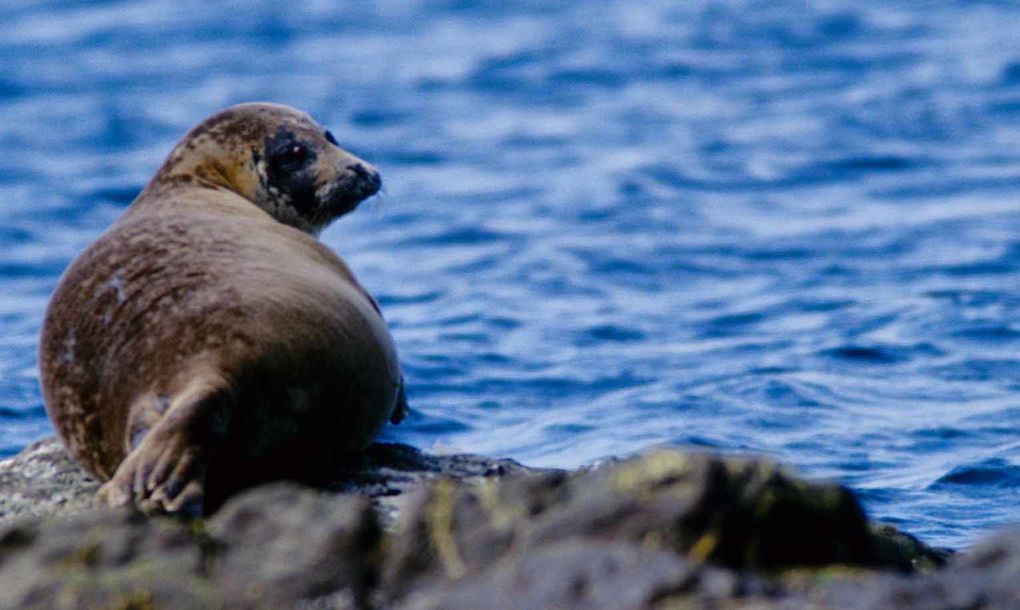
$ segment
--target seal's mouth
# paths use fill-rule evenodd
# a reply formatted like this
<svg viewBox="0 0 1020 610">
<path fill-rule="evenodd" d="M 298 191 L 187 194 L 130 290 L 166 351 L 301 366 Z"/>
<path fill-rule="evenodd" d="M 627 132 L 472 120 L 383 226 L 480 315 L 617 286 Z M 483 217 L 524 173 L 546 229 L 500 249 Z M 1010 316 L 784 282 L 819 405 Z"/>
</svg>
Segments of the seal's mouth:
<svg viewBox="0 0 1020 610">
<path fill-rule="evenodd" d="M 329 197 L 328 206 L 331 214 L 337 216 L 345 214 L 356 208 L 360 202 L 376 194 L 381 189 L 382 181 L 378 171 L 359 163 L 354 163 L 347 166 L 347 171 L 337 183 Z"/>
</svg>

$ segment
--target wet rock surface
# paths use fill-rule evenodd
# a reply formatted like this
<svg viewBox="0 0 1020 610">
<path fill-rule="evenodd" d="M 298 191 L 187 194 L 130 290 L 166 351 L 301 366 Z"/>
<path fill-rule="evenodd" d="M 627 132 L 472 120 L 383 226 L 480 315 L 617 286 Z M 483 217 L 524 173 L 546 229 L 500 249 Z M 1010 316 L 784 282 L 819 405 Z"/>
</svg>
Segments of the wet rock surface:
<svg viewBox="0 0 1020 610">
<path fill-rule="evenodd" d="M 392 523 L 408 491 L 423 483 L 441 476 L 462 479 L 499 476 L 550 471 L 530 468 L 511 460 L 459 454 L 431 455 L 406 445 L 379 443 L 337 468 L 335 478 L 323 487 L 336 493 L 354 493 L 371 498 L 385 524 Z M 0 524 L 23 516 L 44 515 L 80 511 L 92 507 L 94 495 L 100 483 L 79 467 L 56 437 L 50 437 L 31 444 L 18 454 L 0 462 Z"/>
<path fill-rule="evenodd" d="M 93 497 L 100 484 L 77 465 L 57 438 L 51 437 L 33 443 L 13 457 L 0 461 L 0 524 L 19 517 L 78 511 L 90 508 L 93 503 Z"/>
<path fill-rule="evenodd" d="M 954 558 L 890 527 L 869 522 L 852 492 L 841 486 L 805 481 L 770 461 L 670 451 L 653 453 L 579 472 L 531 469 L 511 461 L 472 456 L 435 456 L 402 445 L 378 445 L 339 469 L 334 482 L 319 490 L 281 481 L 235 495 L 214 516 L 190 522 L 123 511 L 93 511 L 90 500 L 98 484 L 78 469 L 55 439 L 39 442 L 0 464 L 0 608 L 393 608 L 397 609 L 542 608 L 736 608 L 770 610 L 801 608 L 897 609 L 1020 608 L 1020 530 L 1000 535 Z"/>
</svg>

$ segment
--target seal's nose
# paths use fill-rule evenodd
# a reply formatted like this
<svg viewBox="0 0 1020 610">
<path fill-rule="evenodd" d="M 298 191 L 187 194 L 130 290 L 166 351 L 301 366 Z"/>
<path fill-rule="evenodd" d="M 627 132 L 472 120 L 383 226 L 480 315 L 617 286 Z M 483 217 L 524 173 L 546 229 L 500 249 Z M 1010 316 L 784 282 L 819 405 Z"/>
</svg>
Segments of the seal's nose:
<svg viewBox="0 0 1020 610">
<path fill-rule="evenodd" d="M 364 197 L 368 197 L 378 192 L 381 187 L 382 182 L 379 172 L 373 167 L 363 163 L 348 164 L 347 169 L 355 175 L 358 182 L 359 189 Z"/>
</svg>

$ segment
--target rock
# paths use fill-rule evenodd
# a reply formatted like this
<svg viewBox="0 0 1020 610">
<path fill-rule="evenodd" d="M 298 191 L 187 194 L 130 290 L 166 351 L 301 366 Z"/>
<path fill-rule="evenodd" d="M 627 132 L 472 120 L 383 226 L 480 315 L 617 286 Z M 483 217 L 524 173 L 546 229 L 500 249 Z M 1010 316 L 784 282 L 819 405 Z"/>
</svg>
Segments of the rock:
<svg viewBox="0 0 1020 610">
<path fill-rule="evenodd" d="M 433 455 L 427 454 L 407 445 L 391 443 L 376 443 L 335 470 L 332 480 L 324 486 L 328 489 L 338 492 L 363 494 L 373 499 L 383 521 L 386 525 L 392 525 L 409 492 L 424 483 L 440 477 L 464 480 L 531 474 L 556 471 L 549 469 L 538 469 L 524 466 L 514 460 L 489 458 L 481 456 L 461 454 Z"/>
<path fill-rule="evenodd" d="M 75 512 L 90 508 L 99 483 L 77 465 L 63 446 L 54 436 L 33 443 L 13 457 L 0 461 L 0 524 L 22 516 L 41 515 Z"/>
<path fill-rule="evenodd" d="M 642 607 L 648 602 L 676 592 L 695 589 L 698 578 L 698 568 L 691 562 L 668 552 L 647 552 L 638 546 L 621 543 L 604 544 L 576 541 L 542 547 L 532 553 L 516 553 L 473 578 L 466 579 L 450 587 L 436 587 L 423 594 L 413 596 L 400 606 L 401 610 L 473 610 L 496 607 L 508 610 L 524 610 L 542 608 L 600 610 L 624 610 Z"/>
<path fill-rule="evenodd" d="M 239 493 L 207 520 L 180 521 L 124 511 L 96 511 L 89 508 L 97 483 L 82 472 L 53 438 L 0 463 L 0 608 L 400 608 L 722 608 L 772 610 L 811 608 L 1015 608 L 1020 584 L 1020 533 L 1004 537 L 945 563 L 947 555 L 892 527 L 869 523 L 852 493 L 839 485 L 806 482 L 768 460 L 659 452 L 575 472 L 531 469 L 511 461 L 471 456 L 432 456 L 402 445 L 376 445 L 337 469 L 335 479 L 317 491 L 291 483 L 275 483 Z"/>
<path fill-rule="evenodd" d="M 429 485 L 407 507 L 390 546 L 383 577 L 383 588 L 394 600 L 431 587 L 446 587 L 463 579 L 476 579 L 507 555 L 523 555 L 563 541 L 626 542 L 650 551 L 666 551 L 701 562 L 709 562 L 737 569 L 777 570 L 794 567 L 838 564 L 909 569 L 922 550 L 910 547 L 910 556 L 899 546 L 875 537 L 859 504 L 850 491 L 840 485 L 803 482 L 768 460 L 752 460 L 664 451 L 621 462 L 590 472 L 545 474 L 465 483 L 444 478 Z M 940 559 L 932 552 L 926 560 L 935 563 Z"/>
<path fill-rule="evenodd" d="M 91 505 L 99 484 L 79 467 L 55 437 L 32 444 L 16 456 L 0 462 L 0 608 L 34 606 L 42 608 L 117 607 L 232 608 L 289 606 L 297 604 L 307 608 L 367 608 L 369 591 L 375 587 L 381 554 L 382 522 L 392 521 L 407 490 L 440 476 L 463 479 L 534 472 L 516 462 L 466 455 L 432 456 L 401 444 L 378 444 L 338 468 L 336 478 L 326 486 L 335 493 L 315 492 L 290 483 L 269 484 L 232 497 L 208 522 L 199 520 L 187 525 L 165 518 L 148 519 L 134 512 L 96 512 Z"/>
<path fill-rule="evenodd" d="M 278 483 L 244 492 L 229 501 L 211 521 L 185 523 L 168 518 L 150 518 L 132 511 L 98 511 L 51 518 L 28 518 L 0 530 L 0 607 L 81 608 L 105 607 L 230 608 L 318 607 L 364 608 L 375 584 L 381 543 L 381 529 L 366 497 L 322 493 L 287 483 Z"/>
<path fill-rule="evenodd" d="M 1020 531 L 995 543 L 983 545 L 973 554 L 963 554 L 944 571 L 915 576 L 842 565 L 809 569 L 799 568 L 764 574 L 714 567 L 666 552 L 619 543 L 563 542 L 538 547 L 528 552 L 512 552 L 479 573 L 441 586 L 420 589 L 399 601 L 398 610 L 450 608 L 492 607 L 493 600 L 499 600 L 498 607 L 527 609 L 558 608 L 682 609 L 693 608 L 726 608 L 734 610 L 958 610 L 962 608 L 988 610 L 1014 610 L 1020 606 L 1020 581 L 1015 570 L 1020 556 Z M 658 569 L 666 556 L 675 563 L 666 571 Z M 609 582 L 609 587 L 598 586 L 599 581 Z M 985 564 L 990 554 L 995 559 Z"/>
<path fill-rule="evenodd" d="M 372 498 L 384 523 L 392 522 L 406 492 L 421 483 L 443 476 L 461 479 L 511 475 L 549 471 L 526 467 L 512 460 L 489 458 L 471 455 L 429 455 L 407 445 L 378 443 L 338 467 L 332 480 L 324 483 L 323 487 L 336 492 L 357 493 Z M 18 454 L 0 462 L 0 525 L 22 516 L 75 513 L 90 508 L 99 483 L 80 468 L 56 437 L 50 437 L 31 444 Z"/>
<path fill-rule="evenodd" d="M 106 511 L 47 518 L 31 518 L 0 528 L 0 608 L 45 608 L 50 609 L 171 607 L 185 609 L 217 608 L 223 605 L 223 599 L 203 574 L 208 565 L 207 547 L 196 534 L 181 524 L 164 519 L 149 519 L 140 514 L 126 511 Z"/>
<path fill-rule="evenodd" d="M 905 573 L 920 572 L 924 573 L 931 572 L 946 565 L 954 552 L 948 549 L 929 547 L 915 537 L 899 530 L 891 525 L 879 523 L 871 523 L 870 530 L 873 550 L 878 565 L 894 567 Z"/>
<path fill-rule="evenodd" d="M 864 584 L 860 583 L 833 585 L 813 593 L 814 597 L 823 601 L 823 607 L 830 607 L 866 610 L 954 610 L 962 609 L 1013 610 L 1020 608 L 1020 529 L 1015 529 L 991 537 L 970 551 L 954 557 L 944 570 L 911 578 L 884 575 Z"/>
<path fill-rule="evenodd" d="M 275 483 L 245 492 L 229 500 L 208 523 L 207 532 L 215 543 L 215 568 L 212 576 L 225 599 L 244 603 L 254 607 L 282 607 L 296 603 L 313 605 L 319 600 L 348 600 L 347 605 L 360 608 L 366 605 L 369 594 L 376 584 L 382 539 L 381 527 L 368 499 L 362 496 L 319 493 L 288 483 Z"/>
</svg>

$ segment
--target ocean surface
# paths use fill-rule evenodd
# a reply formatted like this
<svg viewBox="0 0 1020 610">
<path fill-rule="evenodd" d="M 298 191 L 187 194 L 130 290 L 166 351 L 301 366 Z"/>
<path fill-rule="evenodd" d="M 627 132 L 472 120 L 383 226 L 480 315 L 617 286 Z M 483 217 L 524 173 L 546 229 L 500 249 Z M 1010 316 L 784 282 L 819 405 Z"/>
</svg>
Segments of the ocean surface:
<svg viewBox="0 0 1020 610">
<path fill-rule="evenodd" d="M 0 45 L 0 457 L 52 432 L 38 390 L 36 345 L 47 298 L 67 263 L 122 212 L 185 130 L 218 109 L 240 101 L 271 100 L 303 108 L 332 130 L 342 145 L 380 167 L 386 191 L 323 233 L 381 302 L 401 353 L 413 410 L 408 420 L 383 436 L 426 449 L 508 456 L 533 465 L 572 467 L 661 445 L 772 456 L 811 476 L 839 480 L 858 491 L 868 511 L 937 545 L 965 547 L 994 528 L 1020 521 L 1020 4 L 1006 1 L 555 1 L 203 2 L 187 0 L 77 2 L 3 0 Z"/>
</svg>

